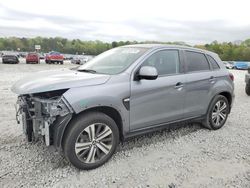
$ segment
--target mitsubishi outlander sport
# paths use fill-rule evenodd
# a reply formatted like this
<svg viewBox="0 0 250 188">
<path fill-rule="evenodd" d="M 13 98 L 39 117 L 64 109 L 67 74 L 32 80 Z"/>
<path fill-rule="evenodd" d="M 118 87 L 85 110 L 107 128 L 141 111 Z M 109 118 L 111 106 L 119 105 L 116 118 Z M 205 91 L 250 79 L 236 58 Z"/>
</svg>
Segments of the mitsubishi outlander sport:
<svg viewBox="0 0 250 188">
<path fill-rule="evenodd" d="M 204 50 L 180 46 L 143 44 L 141 45 L 132 45 L 115 48 L 105 52 L 78 68 L 44 71 L 23 79 L 14 84 L 11 90 L 18 95 L 17 121 L 22 123 L 24 132 L 29 142 L 43 138 L 47 146 L 53 145 L 59 151 L 76 167 L 80 169 L 91 169 L 101 166 L 111 158 L 120 142 L 134 136 L 158 130 L 180 122 L 199 122 L 205 127 L 212 130 L 220 129 L 225 123 L 230 112 L 234 97 L 234 78 L 225 67 L 217 54 Z"/>
</svg>

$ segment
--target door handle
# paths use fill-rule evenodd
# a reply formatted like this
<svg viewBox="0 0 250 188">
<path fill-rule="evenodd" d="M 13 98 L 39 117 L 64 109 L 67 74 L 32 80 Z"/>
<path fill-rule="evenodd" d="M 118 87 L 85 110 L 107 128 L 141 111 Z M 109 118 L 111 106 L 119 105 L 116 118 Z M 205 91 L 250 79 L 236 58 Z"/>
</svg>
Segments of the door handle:
<svg viewBox="0 0 250 188">
<path fill-rule="evenodd" d="M 182 82 L 178 82 L 178 84 L 177 82 L 174 88 L 176 89 L 179 89 L 183 87 L 183 83 Z"/>
<path fill-rule="evenodd" d="M 214 83 L 215 83 L 215 78 L 216 77 L 212 76 L 209 78 L 209 82 Z"/>
</svg>

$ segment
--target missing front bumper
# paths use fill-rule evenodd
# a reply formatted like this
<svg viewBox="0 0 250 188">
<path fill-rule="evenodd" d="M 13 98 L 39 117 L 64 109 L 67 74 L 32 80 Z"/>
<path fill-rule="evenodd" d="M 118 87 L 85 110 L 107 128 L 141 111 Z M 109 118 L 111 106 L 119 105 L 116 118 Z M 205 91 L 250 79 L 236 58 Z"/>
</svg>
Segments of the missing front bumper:
<svg viewBox="0 0 250 188">
<path fill-rule="evenodd" d="M 55 99 L 43 99 L 35 97 L 26 96 L 22 96 L 18 98 L 17 122 L 22 124 L 24 134 L 25 134 L 28 142 L 36 141 L 40 139 L 41 137 L 44 138 L 45 142 L 47 146 L 53 144 L 53 135 L 54 125 L 58 124 L 56 120 L 69 115 L 73 113 L 72 109 L 70 108 L 64 98 L 62 97 Z"/>
</svg>

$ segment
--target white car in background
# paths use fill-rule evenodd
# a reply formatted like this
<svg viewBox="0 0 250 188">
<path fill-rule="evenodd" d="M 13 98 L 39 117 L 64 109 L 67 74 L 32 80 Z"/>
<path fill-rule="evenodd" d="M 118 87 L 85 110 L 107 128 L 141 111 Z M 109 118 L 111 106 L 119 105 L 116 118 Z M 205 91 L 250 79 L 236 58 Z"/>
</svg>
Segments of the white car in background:
<svg viewBox="0 0 250 188">
<path fill-rule="evenodd" d="M 232 61 L 223 61 L 224 64 L 227 69 L 233 69 L 234 67 L 234 62 Z"/>
<path fill-rule="evenodd" d="M 73 64 L 77 64 L 82 65 L 88 61 L 90 59 L 88 57 L 81 55 L 77 55 L 75 56 L 71 59 L 71 63 Z"/>
</svg>

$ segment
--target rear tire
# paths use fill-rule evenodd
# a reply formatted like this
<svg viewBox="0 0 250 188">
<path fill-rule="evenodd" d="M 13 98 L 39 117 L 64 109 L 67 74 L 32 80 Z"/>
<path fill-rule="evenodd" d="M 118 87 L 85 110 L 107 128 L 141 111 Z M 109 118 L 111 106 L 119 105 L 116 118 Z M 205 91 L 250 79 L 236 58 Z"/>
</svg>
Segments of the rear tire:
<svg viewBox="0 0 250 188">
<path fill-rule="evenodd" d="M 218 95 L 214 97 L 209 106 L 208 112 L 207 112 L 205 120 L 202 123 L 203 126 L 211 130 L 216 130 L 221 128 L 225 123 L 227 119 L 230 109 L 229 104 L 227 98 L 221 95 Z"/>
<path fill-rule="evenodd" d="M 250 84 L 248 84 L 250 83 L 246 84 L 245 91 L 248 96 L 250 96 Z"/>
<path fill-rule="evenodd" d="M 66 131 L 63 141 L 63 150 L 65 156 L 71 164 L 77 168 L 87 170 L 93 169 L 98 167 L 102 165 L 109 160 L 115 151 L 119 142 L 119 131 L 117 126 L 114 120 L 105 114 L 98 112 L 89 112 L 91 113 L 86 113 L 77 117 L 70 123 L 69 127 Z"/>
</svg>

